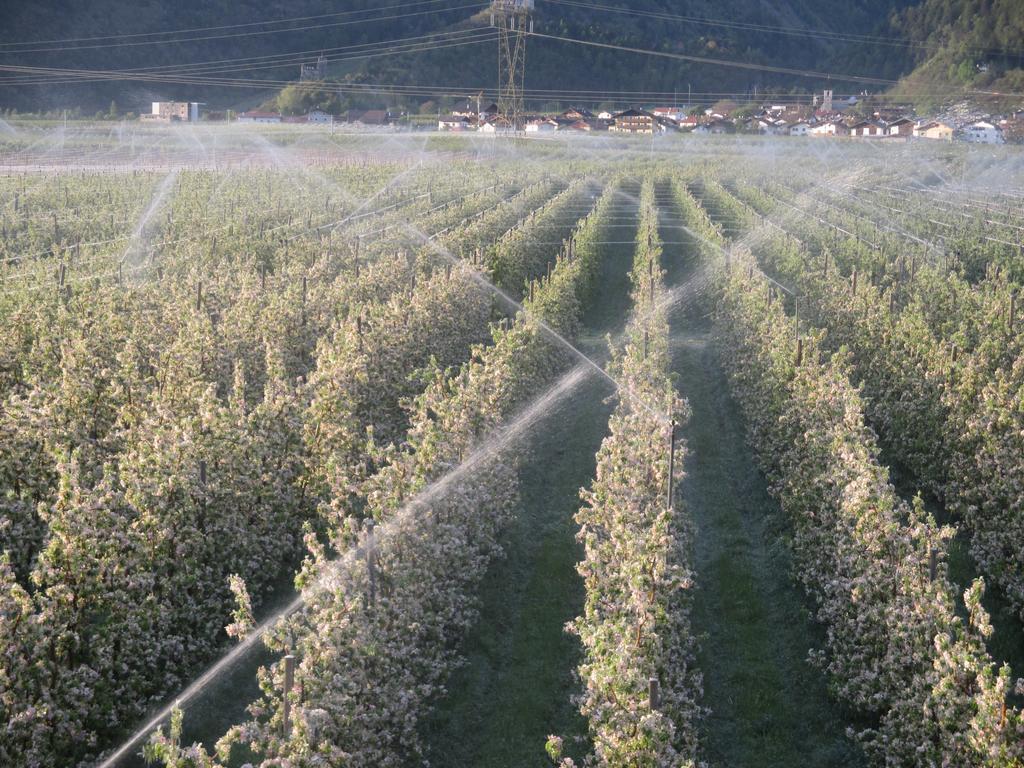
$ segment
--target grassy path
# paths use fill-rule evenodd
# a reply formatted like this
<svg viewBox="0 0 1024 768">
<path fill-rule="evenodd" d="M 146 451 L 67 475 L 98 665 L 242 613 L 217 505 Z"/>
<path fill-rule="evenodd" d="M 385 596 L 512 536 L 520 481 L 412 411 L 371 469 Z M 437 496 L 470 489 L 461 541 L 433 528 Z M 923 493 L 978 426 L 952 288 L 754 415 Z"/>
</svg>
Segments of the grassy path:
<svg viewBox="0 0 1024 768">
<path fill-rule="evenodd" d="M 818 631 L 810 619 L 804 599 L 790 578 L 790 566 L 781 512 L 770 497 L 746 443 L 739 410 L 729 397 L 726 380 L 710 338 L 710 324 L 704 302 L 685 302 L 672 314 L 673 366 L 681 393 L 688 399 L 694 415 L 682 431 L 689 450 L 681 491 L 697 526 L 694 556 L 697 584 L 692 622 L 702 644 L 697 663 L 704 676 L 705 704 L 712 710 L 704 725 L 702 756 L 713 768 L 858 766 L 864 761 L 857 748 L 845 738 L 841 711 L 828 697 L 824 676 L 806 662 L 807 652 L 816 642 Z M 670 285 L 684 283 L 694 270 L 690 245 L 671 245 L 688 240 L 667 190 L 658 189 Z"/>
<path fill-rule="evenodd" d="M 605 435 L 612 405 L 604 401 L 613 393 L 608 383 L 593 375 L 572 399 L 561 404 L 539 424 L 525 451 L 520 476 L 523 504 L 505 539 L 506 556 L 492 566 L 481 591 L 481 619 L 462 649 L 468 663 L 449 680 L 449 695 L 440 703 L 425 730 L 431 767 L 524 768 L 548 765 L 543 745 L 549 733 L 565 735 L 569 755 L 584 752 L 586 727 L 570 697 L 578 690 L 574 672 L 579 658 L 578 641 L 564 632 L 564 624 L 583 611 L 583 585 L 574 568 L 583 553 L 576 541 L 574 515 L 580 504 L 579 489 L 593 478 L 596 453 Z M 585 332 L 579 344 L 589 356 L 605 357 L 605 333 L 619 331 L 630 305 L 628 271 L 632 257 L 631 245 L 607 245 L 596 294 L 584 321 Z M 613 211 L 610 240 L 631 240 L 635 232 L 636 203 L 623 197 Z M 632 220 L 634 229 L 623 225 Z"/>
</svg>

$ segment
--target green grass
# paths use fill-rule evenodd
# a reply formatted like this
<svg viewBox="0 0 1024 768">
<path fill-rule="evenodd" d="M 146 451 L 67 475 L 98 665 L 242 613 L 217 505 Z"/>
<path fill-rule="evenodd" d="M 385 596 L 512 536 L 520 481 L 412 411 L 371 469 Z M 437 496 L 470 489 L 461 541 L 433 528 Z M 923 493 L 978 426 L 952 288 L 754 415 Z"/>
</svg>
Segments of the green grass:
<svg viewBox="0 0 1024 768">
<path fill-rule="evenodd" d="M 863 755 L 845 736 L 844 712 L 829 697 L 824 675 L 806 661 L 809 648 L 820 645 L 820 628 L 813 623 L 804 598 L 793 582 L 782 513 L 770 497 L 745 440 L 741 415 L 729 396 L 727 382 L 712 342 L 704 302 L 684 304 L 673 316 L 673 364 L 680 392 L 689 401 L 693 416 L 681 432 L 689 447 L 680 491 L 697 528 L 693 556 L 697 578 L 692 623 L 700 643 L 698 666 L 704 676 L 704 703 L 711 711 L 703 726 L 701 758 L 713 766 L 722 768 L 855 766 L 863 764 Z M 689 247 L 668 245 L 663 256 L 671 278 L 684 282 L 692 267 Z M 668 228 L 661 235 L 666 242 L 680 241 L 679 230 Z M 671 208 L 664 213 L 663 224 L 676 224 Z"/>
<path fill-rule="evenodd" d="M 593 479 L 596 453 L 605 435 L 612 404 L 606 401 L 613 391 L 607 382 L 594 376 L 536 427 L 535 433 L 522 452 L 520 478 L 522 498 L 518 516 L 504 537 L 506 556 L 493 565 L 481 589 L 481 618 L 461 650 L 468 661 L 450 680 L 449 691 L 425 726 L 430 766 L 510 768 L 550 765 L 543 746 L 549 733 L 565 737 L 566 753 L 578 759 L 587 752 L 586 724 L 572 700 L 579 686 L 575 673 L 581 651 L 577 640 L 565 632 L 565 624 L 582 612 L 585 591 L 575 568 L 583 553 L 575 538 L 577 529 L 573 517 L 580 504 L 579 489 Z M 632 257 L 631 245 L 608 246 L 596 290 L 585 317 L 581 346 L 589 355 L 604 356 L 604 334 L 622 327 L 629 307 L 628 271 Z"/>
</svg>

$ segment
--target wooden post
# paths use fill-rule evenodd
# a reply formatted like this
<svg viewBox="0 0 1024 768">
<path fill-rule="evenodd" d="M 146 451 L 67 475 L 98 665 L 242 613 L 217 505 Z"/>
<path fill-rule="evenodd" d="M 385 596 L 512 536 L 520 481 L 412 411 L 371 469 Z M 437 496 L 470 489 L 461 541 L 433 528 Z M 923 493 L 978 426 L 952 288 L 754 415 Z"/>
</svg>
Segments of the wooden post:
<svg viewBox="0 0 1024 768">
<path fill-rule="evenodd" d="M 305 327 L 307 323 L 306 309 L 307 297 L 307 277 L 303 275 L 302 280 L 301 314 L 301 323 L 302 327 Z"/>
<path fill-rule="evenodd" d="M 294 686 L 295 664 L 295 656 L 290 653 L 284 657 L 283 720 L 283 729 L 285 738 L 289 738 L 292 731 L 290 694 Z"/>
<path fill-rule="evenodd" d="M 855 297 L 857 293 L 858 274 L 857 270 L 858 269 L 854 268 L 852 274 L 852 293 Z"/>
<path fill-rule="evenodd" d="M 928 567 L 929 571 L 929 581 L 934 582 L 937 576 L 937 551 L 934 546 L 929 546 L 929 553 Z"/>
<path fill-rule="evenodd" d="M 649 332 L 645 328 L 643 335 L 643 359 L 647 359 L 648 354 L 649 336 Z"/>
<path fill-rule="evenodd" d="M 671 418 L 669 426 L 669 459 L 667 489 L 667 507 L 669 510 L 674 509 L 674 472 L 675 456 L 676 428 L 677 424 L 675 420 Z"/>
<path fill-rule="evenodd" d="M 375 535 L 374 531 L 375 523 L 371 518 L 366 525 L 367 532 L 365 542 L 365 549 L 368 577 L 368 604 L 371 608 L 375 606 L 376 596 L 376 588 Z"/>
<path fill-rule="evenodd" d="M 1017 296 L 1016 292 L 1012 292 L 1010 297 L 1009 316 L 1008 321 L 1009 331 L 1012 335 L 1014 331 L 1016 307 L 1016 302 Z"/>
<path fill-rule="evenodd" d="M 797 348 L 795 360 L 795 366 L 799 368 L 802 364 L 803 348 L 803 341 L 802 337 L 798 337 L 797 342 Z"/>
<path fill-rule="evenodd" d="M 199 480 L 201 485 L 205 486 L 207 481 L 207 465 L 205 460 L 200 460 L 198 468 L 199 470 Z"/>
<path fill-rule="evenodd" d="M 536 281 L 531 279 L 529 286 L 529 300 L 531 303 L 534 301 L 535 291 L 535 285 Z"/>
<path fill-rule="evenodd" d="M 197 285 L 196 298 L 195 307 L 196 311 L 200 311 L 202 304 L 202 282 L 200 281 Z"/>
<path fill-rule="evenodd" d="M 648 685 L 649 701 L 650 709 L 653 711 L 657 710 L 660 706 L 660 687 L 658 679 L 653 676 L 649 678 Z"/>
</svg>

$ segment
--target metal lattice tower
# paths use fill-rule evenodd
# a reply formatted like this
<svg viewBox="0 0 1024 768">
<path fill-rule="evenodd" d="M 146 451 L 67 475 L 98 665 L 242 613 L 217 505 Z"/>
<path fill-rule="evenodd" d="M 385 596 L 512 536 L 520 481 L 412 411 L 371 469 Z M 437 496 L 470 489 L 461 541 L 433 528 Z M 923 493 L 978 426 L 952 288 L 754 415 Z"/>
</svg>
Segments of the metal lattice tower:
<svg viewBox="0 0 1024 768">
<path fill-rule="evenodd" d="M 532 32 L 532 12 L 534 8 L 534 0 L 493 0 L 491 7 L 492 24 L 498 27 L 499 61 L 499 81 L 498 118 L 505 129 L 518 132 L 524 129 L 524 86 L 527 31 Z"/>
</svg>

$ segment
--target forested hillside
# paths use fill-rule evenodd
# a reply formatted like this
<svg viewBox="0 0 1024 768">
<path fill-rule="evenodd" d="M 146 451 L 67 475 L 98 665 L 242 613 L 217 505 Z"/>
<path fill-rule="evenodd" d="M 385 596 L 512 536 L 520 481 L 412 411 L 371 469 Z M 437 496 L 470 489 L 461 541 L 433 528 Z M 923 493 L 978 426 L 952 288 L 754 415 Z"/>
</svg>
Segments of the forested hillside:
<svg viewBox="0 0 1024 768">
<path fill-rule="evenodd" d="M 897 90 L 925 103 L 939 103 L 948 99 L 951 92 L 970 90 L 1019 93 L 1024 91 L 1024 4 L 1019 0 L 927 0 L 905 11 L 896 23 L 897 28 L 913 45 L 916 69 Z"/>
<path fill-rule="evenodd" d="M 344 0 L 209 2 L 202 0 L 100 0 L 72 5 L 58 0 L 5 4 L 0 9 L 0 66 L 88 70 L 138 70 L 130 75 L 92 77 L 85 73 L 5 71 L 0 86 L 0 107 L 49 109 L 80 106 L 90 112 L 116 103 L 121 110 L 142 110 L 149 101 L 163 99 L 201 100 L 214 108 L 249 108 L 272 97 L 284 85 L 298 78 L 299 64 L 325 52 L 328 79 L 350 87 L 330 100 L 329 107 L 393 107 L 430 111 L 456 89 L 492 90 L 497 84 L 496 46 L 488 31 L 487 2 L 431 0 Z M 754 0 L 537 0 L 534 37 L 530 39 L 526 83 L 536 108 L 569 103 L 648 102 L 666 99 L 652 94 L 692 93 L 707 103 L 720 96 L 742 97 L 768 91 L 808 93 L 828 86 L 840 93 L 883 92 L 888 82 L 904 78 L 892 95 L 900 99 L 936 104 L 972 90 L 1024 91 L 1024 5 L 1018 0 L 787 0 L 768 4 Z M 767 65 L 789 70 L 777 72 L 651 56 L 596 46 L 592 43 L 710 58 L 733 64 Z M 349 91 L 363 83 L 382 87 L 363 96 Z M 399 96 L 389 90 L 391 86 L 417 87 Z M 804 72 L 829 73 L 831 78 L 802 76 Z"/>
<path fill-rule="evenodd" d="M 178 2 L 109 0 L 70 5 L 57 0 L 0 6 L 0 29 L 4 44 L 0 63 L 47 67 L 113 70 L 194 67 L 185 80 L 209 70 L 204 62 L 305 53 L 311 61 L 321 49 L 327 51 L 329 76 L 351 82 L 494 88 L 497 79 L 496 46 L 488 41 L 372 58 L 354 58 L 342 47 L 460 29 L 487 28 L 486 3 L 398 2 L 299 0 L 290 3 L 247 1 L 235 3 L 182 0 Z M 875 33 L 906 0 L 790 0 L 769 4 L 744 0 L 699 0 L 683 4 L 666 0 L 601 0 L 595 3 L 566 0 L 542 0 L 536 4 L 537 33 L 729 60 L 878 76 L 897 76 L 908 63 L 903 48 L 886 45 L 865 59 L 847 35 Z M 808 89 L 820 83 L 804 78 L 652 57 L 534 37 L 529 46 L 527 88 L 575 91 L 680 91 L 745 93 L 775 87 Z M 0 88 L 0 104 L 24 108 L 80 105 L 91 110 L 107 107 L 113 99 L 124 109 L 136 109 L 157 98 L 190 98 L 229 108 L 259 103 L 272 91 L 241 87 L 199 87 L 193 83 L 93 82 L 45 81 L 30 77 L 31 85 Z M 249 69 L 218 71 L 221 76 L 280 81 L 297 80 L 299 56 L 278 59 L 239 63 Z M 401 99 L 376 97 L 377 106 L 419 106 L 427 97 Z M 87 40 L 109 35 L 133 35 L 122 39 Z M 71 43 L 24 43 L 79 38 Z M 304 19 L 260 24 L 271 20 Z"/>
</svg>

